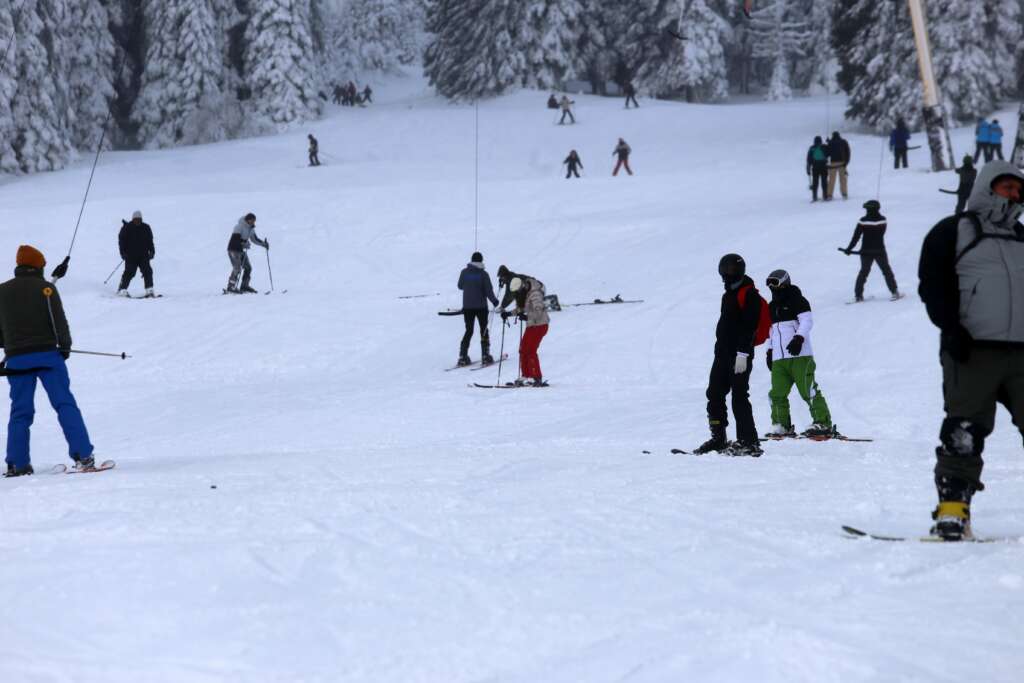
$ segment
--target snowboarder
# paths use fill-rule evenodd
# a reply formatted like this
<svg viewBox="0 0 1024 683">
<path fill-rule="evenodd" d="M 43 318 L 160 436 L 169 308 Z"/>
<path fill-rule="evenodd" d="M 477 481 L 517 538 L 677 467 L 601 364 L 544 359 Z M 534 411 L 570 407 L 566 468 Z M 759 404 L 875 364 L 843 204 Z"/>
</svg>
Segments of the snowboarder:
<svg viewBox="0 0 1024 683">
<path fill-rule="evenodd" d="M 974 165 L 978 163 L 979 158 L 990 161 L 989 142 L 990 125 L 986 119 L 982 118 L 977 122 L 975 130 L 976 148 L 972 158 Z"/>
<path fill-rule="evenodd" d="M 513 311 L 501 311 L 503 321 L 511 317 L 517 317 L 526 323 L 526 330 L 522 337 L 519 350 L 520 362 L 520 377 L 515 380 L 516 386 L 528 386 L 541 387 L 546 385 L 543 379 L 538 353 L 539 346 L 548 331 L 550 321 L 544 299 L 546 294 L 543 283 L 532 277 L 518 275 L 504 269 L 507 280 L 506 300 L 510 295 L 517 305 Z"/>
<path fill-rule="evenodd" d="M 919 266 L 919 292 L 932 322 L 939 328 L 945 414 L 940 433 L 934 477 L 939 503 L 933 514 L 932 534 L 950 542 L 970 538 L 970 504 L 974 493 L 984 489 L 981 479 L 985 438 L 993 431 L 997 404 L 1002 403 L 1011 413 L 1015 426 L 1024 433 L 1024 320 L 1017 302 L 1024 301 L 1024 276 L 1019 265 L 1024 262 L 1024 227 L 1018 221 L 1024 211 L 1024 173 L 1009 162 L 993 161 L 981 169 L 964 214 L 945 218 L 930 231 L 924 240 Z"/>
<path fill-rule="evenodd" d="M 256 293 L 255 289 L 250 287 L 251 267 L 247 252 L 251 241 L 269 250 L 269 239 L 260 240 L 255 231 L 256 216 L 252 213 L 248 213 L 238 221 L 232 232 L 228 245 L 228 253 L 232 268 L 227 287 L 225 293 Z M 241 287 L 237 286 L 240 273 L 241 275 Z"/>
<path fill-rule="evenodd" d="M 770 399 L 773 425 L 769 435 L 777 438 L 795 436 L 788 397 L 794 383 L 800 396 L 809 406 L 813 424 L 802 434 L 813 437 L 827 437 L 833 433 L 831 416 L 826 402 L 818 387 L 815 377 L 816 366 L 812 351 L 810 337 L 813 321 L 810 304 L 785 270 L 775 270 L 768 277 L 766 283 L 772 294 L 772 300 L 769 306 L 772 323 L 769 334 L 770 346 L 766 358 L 771 377 Z"/>
<path fill-rule="evenodd" d="M 623 92 L 626 97 L 625 104 L 626 109 L 630 109 L 630 102 L 632 101 L 636 108 L 640 108 L 636 98 L 636 89 L 631 81 L 627 81 L 623 87 Z"/>
<path fill-rule="evenodd" d="M 136 209 L 133 213 L 131 222 L 122 221 L 122 226 L 118 238 L 120 255 L 124 262 L 124 271 L 117 291 L 118 296 L 129 297 L 128 287 L 137 272 L 141 270 L 144 282 L 146 299 L 155 297 L 151 261 L 155 256 L 155 250 L 153 234 L 150 226 L 142 221 L 142 212 Z"/>
<path fill-rule="evenodd" d="M 1003 130 L 997 119 L 993 119 L 989 127 L 988 146 L 986 162 L 991 161 L 995 158 L 1002 160 L 1004 159 L 1002 149 Z"/>
<path fill-rule="evenodd" d="M 563 95 L 559 103 L 562 115 L 558 125 L 563 125 L 567 115 L 570 119 L 571 124 L 575 124 L 575 118 L 571 109 L 572 105 L 576 103 L 570 100 L 566 95 Z"/>
<path fill-rule="evenodd" d="M 848 141 L 842 138 L 838 131 L 834 131 L 827 145 L 827 150 L 829 158 L 828 173 L 828 184 L 827 199 L 833 199 L 837 177 L 838 178 L 843 199 L 848 199 L 848 179 L 847 168 L 851 158 L 851 151 Z"/>
<path fill-rule="evenodd" d="M 461 341 L 458 367 L 471 364 L 468 352 L 475 324 L 479 322 L 482 357 L 482 365 L 488 365 L 494 362 L 490 352 L 490 344 L 488 324 L 488 300 L 495 308 L 499 304 L 489 275 L 484 268 L 483 257 L 480 252 L 473 252 L 470 263 L 461 271 L 457 286 L 463 293 L 463 313 L 465 324 L 465 333 Z"/>
<path fill-rule="evenodd" d="M 808 150 L 806 158 L 806 171 L 811 180 L 810 188 L 812 192 L 812 202 L 818 202 L 818 190 L 819 184 L 824 199 L 829 199 L 826 183 L 828 168 L 828 152 L 820 136 L 815 136 L 813 145 Z"/>
<path fill-rule="evenodd" d="M 858 242 L 863 238 L 860 254 L 861 266 L 855 281 L 855 302 L 862 302 L 864 287 L 873 264 L 877 263 L 883 275 L 893 301 L 898 300 L 900 296 L 896 280 L 890 266 L 884 241 L 884 236 L 887 229 L 887 219 L 880 212 L 880 203 L 876 200 L 870 200 L 863 205 L 866 212 L 857 225 L 848 247 L 843 250 L 847 255 L 851 254 Z"/>
<path fill-rule="evenodd" d="M 962 213 L 972 192 L 977 175 L 977 171 L 973 163 L 973 158 L 969 155 L 963 156 L 963 165 L 955 171 L 959 177 L 959 184 L 956 193 L 958 198 L 955 213 L 958 214 Z"/>
<path fill-rule="evenodd" d="M 562 163 L 567 166 L 566 180 L 573 176 L 580 178 L 578 171 L 584 168 L 580 157 L 575 149 L 573 149 Z"/>
<path fill-rule="evenodd" d="M 760 322 L 763 301 L 752 280 L 746 275 L 745 262 L 738 254 L 726 254 L 720 261 L 718 269 L 725 288 L 721 303 L 721 311 L 716 330 L 716 342 L 707 391 L 707 410 L 711 438 L 696 449 L 694 453 L 725 452 L 734 455 L 758 457 L 762 454 L 749 398 L 749 382 L 752 369 L 755 338 Z M 737 443 L 731 445 L 726 437 L 728 415 L 725 398 L 732 393 L 732 409 L 736 424 Z"/>
<path fill-rule="evenodd" d="M 559 102 L 555 94 L 552 93 L 549 98 L 547 102 L 547 108 L 553 110 L 559 109 Z"/>
<path fill-rule="evenodd" d="M 33 471 L 30 458 L 30 430 L 34 417 L 34 397 L 37 381 L 41 382 L 57 415 L 76 469 L 89 471 L 94 465 L 93 449 L 82 415 L 70 390 L 70 382 L 66 364 L 73 343 L 58 290 L 44 278 L 45 257 L 31 246 L 23 245 L 17 251 L 15 277 L 0 286 L 0 342 L 6 354 L 4 368 L 10 387 L 11 405 L 6 449 L 7 476 L 32 475 Z"/>
<path fill-rule="evenodd" d="M 309 147 L 308 151 L 309 155 L 309 166 L 317 166 L 321 165 L 318 155 L 318 140 L 311 134 L 308 135 Z"/>
<path fill-rule="evenodd" d="M 631 153 L 631 147 L 625 142 L 623 138 L 619 138 L 616 146 L 613 152 L 613 156 L 617 156 L 617 161 L 613 171 L 613 177 L 617 176 L 620 169 L 624 167 L 628 174 L 632 177 L 633 173 L 629 165 L 629 157 Z"/>
<path fill-rule="evenodd" d="M 894 168 L 899 170 L 901 163 L 903 168 L 908 168 L 908 159 L 907 155 L 909 142 L 911 134 L 904 120 L 900 118 L 898 118 L 895 127 L 890 134 L 889 147 L 894 155 Z"/>
<path fill-rule="evenodd" d="M 368 83 L 364 88 L 362 94 L 362 98 L 363 102 L 373 103 L 372 97 L 373 91 Z"/>
</svg>

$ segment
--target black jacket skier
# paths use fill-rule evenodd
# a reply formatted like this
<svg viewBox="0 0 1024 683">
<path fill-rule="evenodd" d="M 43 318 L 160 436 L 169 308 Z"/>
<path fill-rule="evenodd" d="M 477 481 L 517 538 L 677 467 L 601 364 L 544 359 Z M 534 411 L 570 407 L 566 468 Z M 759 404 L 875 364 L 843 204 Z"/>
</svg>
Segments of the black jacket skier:
<svg viewBox="0 0 1024 683">
<path fill-rule="evenodd" d="M 877 263 L 884 276 L 888 288 L 894 301 L 899 298 L 897 282 L 890 266 L 884 241 L 884 236 L 887 229 L 887 219 L 880 212 L 880 203 L 875 200 L 870 200 L 863 205 L 866 211 L 865 215 L 859 221 L 849 244 L 844 253 L 851 254 L 858 242 L 862 240 L 860 253 L 861 267 L 855 282 L 855 302 L 863 301 L 863 290 L 873 264 Z"/>
<path fill-rule="evenodd" d="M 153 290 L 153 273 L 150 262 L 155 256 L 155 248 L 152 230 L 150 226 L 142 221 L 142 211 L 135 211 L 130 222 L 122 221 L 122 226 L 118 238 L 120 255 L 125 265 L 118 292 L 120 296 L 128 296 L 128 286 L 138 271 L 142 272 L 147 297 L 155 296 Z"/>
<path fill-rule="evenodd" d="M 738 254 L 727 254 L 720 260 L 719 269 L 725 288 L 722 298 L 720 316 L 716 329 L 716 339 L 713 362 L 706 394 L 708 400 L 707 409 L 711 438 L 695 450 L 698 453 L 729 451 L 733 455 L 758 456 L 762 453 L 749 399 L 749 381 L 753 363 L 755 337 L 761 317 L 762 299 L 753 282 L 746 274 L 744 260 Z M 725 398 L 732 393 L 732 408 L 736 423 L 737 443 L 731 446 L 726 437 L 728 415 Z"/>
<path fill-rule="evenodd" d="M 473 252 L 470 263 L 461 271 L 457 286 L 463 293 L 463 313 L 465 325 L 465 332 L 461 341 L 458 365 L 463 366 L 471 362 L 467 352 L 471 341 L 475 323 L 479 324 L 481 335 L 482 364 L 487 365 L 494 362 L 489 352 L 490 346 L 488 324 L 488 301 L 497 308 L 499 302 L 494 293 L 490 277 L 484 268 L 483 257 L 480 252 Z"/>
<path fill-rule="evenodd" d="M 963 165 L 955 171 L 959 177 L 959 184 L 956 192 L 958 199 L 955 211 L 956 215 L 962 213 L 972 192 L 977 175 L 977 170 L 974 166 L 972 156 L 966 155 L 963 159 Z"/>
<path fill-rule="evenodd" d="M 583 164 L 576 150 L 571 150 L 569 154 L 563 162 L 563 165 L 567 165 L 567 169 L 566 180 L 572 176 L 579 178 L 580 176 L 578 171 L 583 169 Z"/>
</svg>

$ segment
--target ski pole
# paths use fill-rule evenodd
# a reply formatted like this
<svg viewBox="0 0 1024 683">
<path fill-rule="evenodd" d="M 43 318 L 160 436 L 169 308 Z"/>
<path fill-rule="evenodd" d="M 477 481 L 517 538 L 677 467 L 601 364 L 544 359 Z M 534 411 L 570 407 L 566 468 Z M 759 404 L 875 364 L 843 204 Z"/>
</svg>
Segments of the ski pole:
<svg viewBox="0 0 1024 683">
<path fill-rule="evenodd" d="M 853 250 L 847 251 L 846 249 L 842 248 L 837 248 L 838 251 L 845 253 L 848 255 L 858 255 L 862 253 L 861 251 L 857 251 Z"/>
<path fill-rule="evenodd" d="M 268 265 L 268 272 L 270 284 L 270 291 L 272 292 L 274 291 L 274 287 L 272 274 L 271 263 L 269 255 L 269 247 L 267 247 L 266 252 L 267 261 Z"/>
<path fill-rule="evenodd" d="M 504 356 L 504 351 L 505 331 L 508 323 L 504 320 L 502 322 L 502 331 L 500 348 L 499 355 L 499 361 L 498 376 L 496 384 L 500 386 L 501 374 Z"/>
<path fill-rule="evenodd" d="M 97 356 L 119 358 L 123 360 L 133 357 L 124 352 L 120 353 L 112 353 L 89 351 L 71 349 L 69 352 L 74 354 L 91 355 Z"/>
<path fill-rule="evenodd" d="M 103 283 L 105 286 L 114 275 L 117 271 L 124 263 L 124 260 L 122 259 L 108 277 L 104 281 Z"/>
</svg>

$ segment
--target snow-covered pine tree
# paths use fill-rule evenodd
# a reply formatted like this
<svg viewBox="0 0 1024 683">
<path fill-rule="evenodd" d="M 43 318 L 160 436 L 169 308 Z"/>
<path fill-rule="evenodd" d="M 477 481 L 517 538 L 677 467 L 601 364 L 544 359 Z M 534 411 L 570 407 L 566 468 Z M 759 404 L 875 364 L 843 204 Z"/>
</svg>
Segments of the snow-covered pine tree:
<svg viewBox="0 0 1024 683">
<path fill-rule="evenodd" d="M 809 35 L 806 47 L 806 59 L 797 60 L 793 65 L 792 82 L 795 88 L 804 90 L 814 87 L 829 93 L 836 93 L 840 91 L 836 80 L 837 60 L 832 40 L 832 22 L 837 0 L 797 0 L 797 16 L 809 17 L 807 30 Z"/>
<path fill-rule="evenodd" d="M 318 57 L 315 53 L 311 31 L 311 0 L 249 0 L 249 19 L 245 33 L 244 80 L 251 92 L 251 118 L 256 124 L 269 129 L 283 130 L 296 123 L 318 118 L 322 110 L 322 103 L 318 96 L 321 85 Z"/>
<path fill-rule="evenodd" d="M 1000 90 L 1005 94 L 1019 94 L 1021 90 L 1019 80 L 1021 75 L 1019 58 L 1024 50 L 1024 30 L 1022 0 L 983 0 L 986 18 L 983 43 L 989 49 L 991 57 L 1001 81 Z"/>
<path fill-rule="evenodd" d="M 74 146 L 80 150 L 94 150 L 102 137 L 105 149 L 111 146 L 112 137 L 102 135 L 102 128 L 107 119 L 115 95 L 114 88 L 116 51 L 113 37 L 109 29 L 109 15 L 105 6 L 100 0 L 78 0 L 70 6 L 71 20 L 67 37 L 71 62 L 68 77 L 71 103 L 76 113 L 71 135 Z"/>
<path fill-rule="evenodd" d="M 0 173 L 14 173 L 19 170 L 14 148 L 15 126 L 11 105 L 17 89 L 15 78 L 17 67 L 16 54 L 14 46 L 16 41 L 14 20 L 11 5 L 6 3 L 0 7 Z"/>
<path fill-rule="evenodd" d="M 806 49 L 810 36 L 807 22 L 798 19 L 796 4 L 791 0 L 773 0 L 761 4 L 752 12 L 750 29 L 753 40 L 753 57 L 768 60 L 772 69 L 767 96 L 768 100 L 787 100 L 792 98 L 791 71 L 791 61 L 796 57 L 806 56 Z"/>
<path fill-rule="evenodd" d="M 73 120 L 65 79 L 55 74 L 66 74 L 69 60 L 59 39 L 67 28 L 66 6 L 62 0 L 24 0 L 14 18 L 16 36 L 15 53 L 12 57 L 17 68 L 17 87 L 11 102 L 15 131 L 13 146 L 20 170 L 27 172 L 55 170 L 67 164 L 73 153 L 70 134 Z"/>
<path fill-rule="evenodd" d="M 582 4 L 577 0 L 527 0 L 526 21 L 521 39 L 526 61 L 525 86 L 539 89 L 562 88 L 567 80 L 575 75 L 575 65 L 574 50 L 579 38 L 577 26 L 583 14 Z"/>
<path fill-rule="evenodd" d="M 993 60 L 995 46 L 984 39 L 987 27 L 987 17 L 983 3 L 958 0 L 930 0 L 927 4 L 929 19 L 929 33 L 936 78 L 947 105 L 947 114 L 955 121 L 970 123 L 996 108 L 1004 91 L 1003 75 L 1013 73 L 1009 62 L 1002 69 Z"/>
<path fill-rule="evenodd" d="M 366 71 L 392 72 L 402 65 L 411 63 L 418 55 L 417 37 L 422 21 L 421 5 L 415 0 L 349 0 L 338 13 L 322 12 L 327 25 L 325 41 L 330 49 L 327 68 L 334 81 L 360 80 Z"/>
<path fill-rule="evenodd" d="M 847 118 L 854 119 L 880 132 L 887 132 L 898 118 L 903 118 L 912 129 L 920 126 L 922 115 L 921 88 L 911 24 L 906 2 L 889 2 L 879 3 L 875 0 L 856 0 L 847 5 L 837 4 L 833 33 L 840 64 L 839 80 L 841 86 L 848 94 Z"/>
<path fill-rule="evenodd" d="M 683 38 L 681 49 L 682 53 L 682 84 L 687 102 L 700 102 L 719 101 L 728 96 L 728 80 L 723 42 L 727 41 L 730 30 L 724 19 L 710 8 L 705 0 L 683 0 L 683 9 L 679 22 L 679 33 Z"/>
</svg>

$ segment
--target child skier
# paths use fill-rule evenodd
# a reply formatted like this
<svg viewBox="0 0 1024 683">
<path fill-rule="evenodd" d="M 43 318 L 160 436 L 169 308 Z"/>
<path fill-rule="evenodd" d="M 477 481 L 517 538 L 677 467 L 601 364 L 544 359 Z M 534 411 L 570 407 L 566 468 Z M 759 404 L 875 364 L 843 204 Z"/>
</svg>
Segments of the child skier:
<svg viewBox="0 0 1024 683">
<path fill-rule="evenodd" d="M 255 289 L 250 286 L 250 280 L 252 267 L 248 257 L 247 252 L 250 247 L 250 241 L 269 250 L 269 239 L 261 240 L 255 233 L 256 215 L 249 213 L 239 220 L 232 232 L 227 249 L 232 268 L 227 287 L 224 293 L 256 293 Z M 241 273 L 241 286 L 237 288 L 238 278 Z"/>
<path fill-rule="evenodd" d="M 309 162 L 309 166 L 317 166 L 321 165 L 318 155 L 318 141 L 311 133 L 308 136 L 309 145 L 308 150 Z"/>
<path fill-rule="evenodd" d="M 794 383 L 800 396 L 809 406 L 813 423 L 803 434 L 810 437 L 827 437 L 832 435 L 833 429 L 829 409 L 815 379 L 815 366 L 810 339 L 813 322 L 810 305 L 798 287 L 792 284 L 789 274 L 784 270 L 775 270 L 768 277 L 766 283 L 773 295 L 769 307 L 772 323 L 769 335 L 770 347 L 767 353 L 767 365 L 771 375 L 770 397 L 773 426 L 768 435 L 774 438 L 795 436 L 788 397 Z"/>
<path fill-rule="evenodd" d="M 613 177 L 617 176 L 620 169 L 624 167 L 628 174 L 632 177 L 633 173 L 629 165 L 629 157 L 631 153 L 631 147 L 625 142 L 623 138 L 619 138 L 616 146 L 613 152 L 613 156 L 617 156 L 617 162 L 613 171 Z"/>
<path fill-rule="evenodd" d="M 566 95 L 563 95 L 559 103 L 562 115 L 558 125 L 563 125 L 567 116 L 569 117 L 571 125 L 576 123 L 575 118 L 571 109 L 572 105 L 576 102 L 570 100 Z"/>
<path fill-rule="evenodd" d="M 863 237 L 863 243 L 860 251 L 861 267 L 855 282 L 855 302 L 862 302 L 864 287 L 872 266 L 876 262 L 881 270 L 891 294 L 891 300 L 895 301 L 901 298 L 893 272 L 890 266 L 884 241 L 884 236 L 887 229 L 887 220 L 880 212 L 880 203 L 876 200 L 870 200 L 863 205 L 866 212 L 857 225 L 848 247 L 843 250 L 847 255 L 851 254 L 858 241 Z"/>
<path fill-rule="evenodd" d="M 461 271 L 457 286 L 463 293 L 463 313 L 465 324 L 465 332 L 461 342 L 458 366 L 465 366 L 471 363 L 468 352 L 475 325 L 479 323 L 482 355 L 481 365 L 491 365 L 494 361 L 490 353 L 490 343 L 488 325 L 488 300 L 497 308 L 499 302 L 494 293 L 490 277 L 484 268 L 483 257 L 480 252 L 473 252 L 470 263 Z"/>
<path fill-rule="evenodd" d="M 580 157 L 575 149 L 573 149 L 562 163 L 567 166 L 566 180 L 573 176 L 580 179 L 579 170 L 584 168 Z"/>
</svg>

